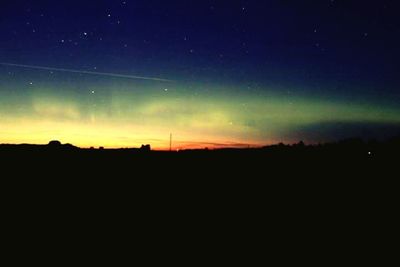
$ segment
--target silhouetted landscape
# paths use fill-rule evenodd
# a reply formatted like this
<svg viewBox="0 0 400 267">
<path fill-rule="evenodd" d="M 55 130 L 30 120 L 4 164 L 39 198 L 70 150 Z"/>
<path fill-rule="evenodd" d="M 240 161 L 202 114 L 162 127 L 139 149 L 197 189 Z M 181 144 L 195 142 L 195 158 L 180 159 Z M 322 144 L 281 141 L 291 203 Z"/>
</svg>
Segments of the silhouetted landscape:
<svg viewBox="0 0 400 267">
<path fill-rule="evenodd" d="M 400 148 L 400 138 L 381 142 L 365 142 L 360 139 L 352 139 L 321 145 L 306 145 L 301 142 L 294 145 L 281 144 L 251 149 L 188 150 L 176 152 L 162 151 L 151 151 L 147 145 L 137 149 L 84 149 L 54 141 L 46 145 L 0 145 L 0 155 L 2 166 L 1 186 L 6 204 L 6 212 L 12 226 L 22 233 L 31 232 L 27 226 L 40 229 L 48 228 L 50 232 L 59 232 L 63 240 L 71 240 L 84 235 L 94 241 L 104 238 L 103 231 L 110 231 L 122 238 L 129 234 L 139 235 L 147 243 L 156 238 L 169 242 L 177 239 L 176 232 L 182 238 L 190 238 L 193 243 L 206 242 L 219 238 L 226 243 L 265 238 L 278 245 L 292 239 L 301 242 L 322 239 L 329 243 L 341 240 L 349 235 L 361 241 L 372 237 L 364 234 L 371 229 L 366 227 L 379 221 L 390 213 L 396 194 L 396 155 Z M 41 218 L 38 222 L 31 218 Z"/>
<path fill-rule="evenodd" d="M 52 141 L 45 145 L 22 144 L 18 145 L 6 144 L 0 145 L 0 156 L 3 162 L 17 162 L 21 166 L 30 166 L 44 170 L 68 171 L 73 170 L 81 172 L 86 171 L 90 174 L 102 174 L 106 171 L 117 173 L 142 173 L 141 178 L 151 175 L 156 171 L 164 175 L 187 175 L 203 173 L 206 177 L 213 173 L 218 173 L 222 175 L 238 175 L 242 173 L 243 177 L 251 175 L 262 176 L 277 172 L 281 174 L 290 173 L 302 174 L 302 173 L 326 175 L 345 168 L 347 172 L 354 171 L 362 172 L 382 164 L 388 164 L 396 159 L 396 155 L 400 150 L 400 137 L 381 141 L 365 141 L 357 138 L 343 140 L 338 142 L 313 145 L 306 145 L 301 140 L 298 144 L 286 145 L 282 143 L 258 148 L 242 148 L 202 149 L 171 151 L 163 151 L 151 150 L 150 145 L 143 145 L 139 148 L 104 149 L 103 147 L 86 149 L 80 148 L 70 144 L 63 144 L 59 141 Z"/>
<path fill-rule="evenodd" d="M 194 210 L 198 207 L 208 207 L 207 214 L 214 211 L 217 215 L 228 207 L 219 206 L 226 202 L 232 214 L 235 207 L 256 214 L 263 213 L 266 206 L 277 214 L 285 213 L 289 210 L 300 212 L 305 208 L 313 207 L 323 211 L 334 205 L 339 205 L 352 214 L 353 210 L 349 203 L 370 201 L 391 199 L 397 187 L 393 186 L 396 182 L 397 154 L 400 149 L 400 137 L 385 141 L 364 141 L 360 139 L 349 139 L 338 142 L 318 145 L 306 145 L 302 142 L 291 145 L 279 144 L 257 148 L 239 149 L 232 149 L 164 151 L 153 151 L 146 144 L 140 148 L 124 149 L 82 149 L 69 144 L 62 144 L 58 141 L 52 141 L 47 145 L 0 145 L 0 156 L 3 170 L 2 185 L 12 197 L 17 195 L 26 200 L 42 198 L 44 205 L 50 205 L 54 199 L 67 205 L 73 203 L 80 210 L 85 210 L 80 203 L 94 201 L 97 207 L 103 207 L 115 203 L 107 209 L 117 209 L 122 215 L 130 211 L 132 204 L 146 214 L 161 210 L 163 214 L 177 207 L 181 210 Z M 180 213 L 173 216 L 184 217 L 186 213 Z M 320 213 L 307 215 L 316 216 Z"/>
</svg>

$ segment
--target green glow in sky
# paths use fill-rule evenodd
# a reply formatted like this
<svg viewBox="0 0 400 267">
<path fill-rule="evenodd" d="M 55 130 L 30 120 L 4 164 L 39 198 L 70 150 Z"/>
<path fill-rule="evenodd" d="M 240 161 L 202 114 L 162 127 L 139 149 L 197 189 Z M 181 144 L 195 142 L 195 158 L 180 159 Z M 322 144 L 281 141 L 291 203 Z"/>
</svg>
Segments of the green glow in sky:
<svg viewBox="0 0 400 267">
<path fill-rule="evenodd" d="M 136 147 L 147 143 L 158 149 L 166 149 L 169 145 L 169 134 L 172 132 L 174 149 L 189 148 L 220 147 L 231 146 L 236 147 L 259 146 L 279 142 L 296 142 L 301 139 L 310 142 L 329 141 L 330 136 L 318 136 L 319 125 L 336 124 L 400 124 L 400 110 L 390 105 L 384 106 L 373 101 L 355 101 L 307 95 L 298 95 L 278 93 L 273 89 L 251 90 L 218 85 L 203 84 L 130 82 L 117 80 L 80 83 L 42 81 L 38 78 L 31 84 L 28 80 L 15 83 L 0 82 L 0 143 L 46 143 L 53 139 L 83 147 L 97 146 L 114 147 Z M 315 134 L 309 134 L 303 129 L 312 129 Z"/>
</svg>

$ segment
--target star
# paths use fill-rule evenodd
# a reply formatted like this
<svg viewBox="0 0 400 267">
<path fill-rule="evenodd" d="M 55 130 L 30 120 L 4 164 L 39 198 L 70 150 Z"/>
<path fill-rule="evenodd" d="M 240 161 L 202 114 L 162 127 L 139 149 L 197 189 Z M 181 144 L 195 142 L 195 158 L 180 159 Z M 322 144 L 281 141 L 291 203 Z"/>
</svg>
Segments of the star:
<svg viewBox="0 0 400 267">
<path fill-rule="evenodd" d="M 33 82 L 29 82 L 30 85 L 33 85 Z"/>
<path fill-rule="evenodd" d="M 83 32 L 83 35 L 86 36 L 87 36 L 88 33 L 87 32 Z"/>
<path fill-rule="evenodd" d="M 165 88 L 164 91 L 167 92 L 168 92 L 168 88 Z"/>
<path fill-rule="evenodd" d="M 91 94 L 95 94 L 95 91 L 93 90 L 92 89 Z"/>
</svg>

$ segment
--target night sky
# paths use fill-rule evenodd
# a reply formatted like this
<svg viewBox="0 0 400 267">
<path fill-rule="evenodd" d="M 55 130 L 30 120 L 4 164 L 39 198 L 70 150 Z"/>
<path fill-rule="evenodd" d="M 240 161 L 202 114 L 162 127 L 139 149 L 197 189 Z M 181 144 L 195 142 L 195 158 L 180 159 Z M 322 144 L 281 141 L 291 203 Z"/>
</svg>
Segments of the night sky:
<svg viewBox="0 0 400 267">
<path fill-rule="evenodd" d="M 136 147 L 147 143 L 158 149 L 168 148 L 172 132 L 174 149 L 205 147 L 240 147 L 257 146 L 280 142 L 293 143 L 302 140 L 309 143 L 333 141 L 351 137 L 374 138 L 386 138 L 400 133 L 400 30 L 398 1 L 362 1 L 342 0 L 296 1 L 224 1 L 99 0 L 93 1 L 38 1 L 0 0 L 0 143 L 45 143 L 54 139 L 84 147 Z"/>
</svg>

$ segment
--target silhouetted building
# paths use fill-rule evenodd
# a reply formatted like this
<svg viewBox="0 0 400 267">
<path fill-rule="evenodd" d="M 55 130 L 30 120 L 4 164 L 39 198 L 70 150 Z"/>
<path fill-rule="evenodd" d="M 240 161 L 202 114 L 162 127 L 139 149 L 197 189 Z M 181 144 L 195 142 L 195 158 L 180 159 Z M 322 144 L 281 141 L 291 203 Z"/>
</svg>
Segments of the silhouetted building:
<svg viewBox="0 0 400 267">
<path fill-rule="evenodd" d="M 143 145 L 142 143 L 141 149 L 140 147 L 141 151 L 150 151 L 151 150 L 151 146 L 149 144 Z"/>
</svg>

